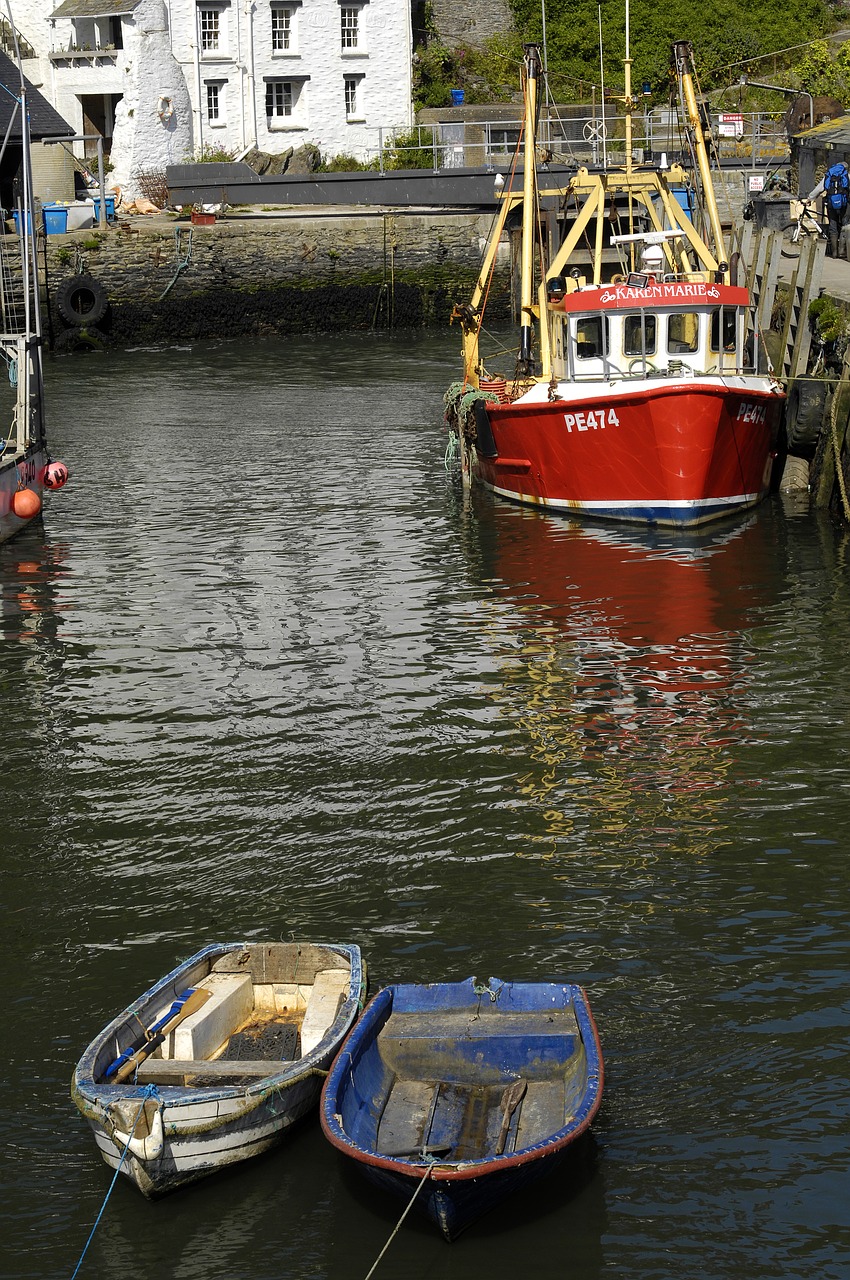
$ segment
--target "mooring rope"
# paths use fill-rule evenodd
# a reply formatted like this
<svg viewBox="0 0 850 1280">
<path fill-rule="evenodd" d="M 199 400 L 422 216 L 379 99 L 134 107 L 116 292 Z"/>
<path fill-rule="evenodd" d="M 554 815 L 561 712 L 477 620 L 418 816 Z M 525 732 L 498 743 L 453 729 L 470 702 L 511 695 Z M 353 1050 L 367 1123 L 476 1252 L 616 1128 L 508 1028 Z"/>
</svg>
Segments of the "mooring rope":
<svg viewBox="0 0 850 1280">
<path fill-rule="evenodd" d="M 434 1164 L 430 1164 L 418 1184 L 412 1197 L 375 1262 L 364 1280 L 370 1280 L 387 1251 L 390 1245 L 397 1234 L 420 1192 L 433 1171 Z"/>
<path fill-rule="evenodd" d="M 191 262 L 192 250 L 193 229 L 177 227 L 175 231 L 175 250 L 177 258 L 177 266 L 174 276 L 157 300 L 158 302 L 163 300 L 174 286 L 182 273 L 188 268 Z M 181 236 L 185 230 L 187 237 L 187 248 L 184 256 L 181 260 Z"/>
<path fill-rule="evenodd" d="M 843 513 L 846 521 L 850 524 L 850 507 L 845 482 L 837 429 L 837 409 L 839 398 L 839 389 L 835 390 L 833 397 L 830 416 L 831 420 L 831 431 L 836 473 L 842 505 Z"/>
<path fill-rule="evenodd" d="M 84 1259 L 102 1218 L 105 1209 L 116 1183 L 148 1098 L 159 1096 L 155 1084 L 149 1084 L 145 1089 L 131 1130 L 117 1166 L 112 1180 L 85 1245 L 70 1280 L 76 1280 Z"/>
</svg>

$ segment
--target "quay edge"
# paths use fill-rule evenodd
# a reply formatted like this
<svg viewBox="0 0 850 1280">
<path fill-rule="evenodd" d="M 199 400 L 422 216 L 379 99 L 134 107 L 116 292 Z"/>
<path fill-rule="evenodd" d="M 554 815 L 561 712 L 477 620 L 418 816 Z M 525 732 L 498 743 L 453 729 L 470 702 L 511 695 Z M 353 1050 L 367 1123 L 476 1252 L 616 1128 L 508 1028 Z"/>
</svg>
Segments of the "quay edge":
<svg viewBox="0 0 850 1280">
<path fill-rule="evenodd" d="M 205 227 L 166 215 L 122 217 L 104 233 L 95 228 L 46 238 L 46 284 L 52 345 L 58 352 L 76 344 L 56 305 L 63 283 L 80 274 L 92 277 L 105 292 L 110 307 L 106 319 L 86 328 L 82 340 L 90 345 L 280 334 L 447 325 L 454 303 L 468 295 L 475 280 L 492 216 L 478 211 L 357 209 L 232 212 Z M 508 315 L 510 290 L 510 253 L 506 245 L 490 297 L 493 320 Z"/>
</svg>

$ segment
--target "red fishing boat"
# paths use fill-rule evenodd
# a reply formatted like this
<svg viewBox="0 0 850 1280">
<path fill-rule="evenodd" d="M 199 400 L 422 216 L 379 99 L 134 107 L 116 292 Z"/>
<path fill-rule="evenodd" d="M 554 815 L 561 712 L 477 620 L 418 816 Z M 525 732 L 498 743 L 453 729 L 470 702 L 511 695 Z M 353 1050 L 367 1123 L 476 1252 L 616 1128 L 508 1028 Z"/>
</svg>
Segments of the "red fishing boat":
<svg viewBox="0 0 850 1280">
<path fill-rule="evenodd" d="M 679 41 L 672 47 L 695 172 L 633 163 L 629 58 L 625 65 L 626 138 L 623 169 L 579 170 L 563 185 L 547 185 L 547 172 L 539 170 L 533 134 L 540 62 L 537 46 L 525 47 L 525 131 L 523 192 L 506 191 L 471 305 L 455 308 L 464 332 L 464 378 L 446 393 L 447 422 L 457 441 L 463 475 L 514 501 L 592 517 L 694 527 L 753 506 L 767 494 L 785 394 L 768 369 L 759 373 L 760 343 L 751 318 L 748 290 L 732 280 L 712 184 L 708 153 L 694 88 L 691 45 Z M 505 227 L 522 210 L 520 330 L 513 376 L 499 376 L 478 345 L 488 287 Z"/>
</svg>

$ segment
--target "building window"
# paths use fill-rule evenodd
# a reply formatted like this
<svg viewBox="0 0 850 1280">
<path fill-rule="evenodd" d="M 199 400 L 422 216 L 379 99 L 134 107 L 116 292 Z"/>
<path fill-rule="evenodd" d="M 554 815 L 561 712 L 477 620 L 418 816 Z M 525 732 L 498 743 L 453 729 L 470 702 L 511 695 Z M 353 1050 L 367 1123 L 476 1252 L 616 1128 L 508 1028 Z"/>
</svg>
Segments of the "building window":
<svg viewBox="0 0 850 1280">
<path fill-rule="evenodd" d="M 271 21 L 272 51 L 276 53 L 291 51 L 293 45 L 293 32 L 292 25 L 293 9 L 276 6 L 271 7 Z"/>
<path fill-rule="evenodd" d="M 205 83 L 207 121 L 212 126 L 224 126 L 224 82 L 217 82 L 211 81 Z"/>
<path fill-rule="evenodd" d="M 291 81 L 267 81 L 266 86 L 266 114 L 270 123 L 282 121 L 291 117 L 298 96 L 297 87 Z"/>
<path fill-rule="evenodd" d="M 349 122 L 364 119 L 362 83 L 364 78 L 362 75 L 344 76 L 344 93 L 346 118 Z"/>
<path fill-rule="evenodd" d="M 215 53 L 220 52 L 222 48 L 221 11 L 217 8 L 199 8 L 200 49 L 202 53 Z"/>
<path fill-rule="evenodd" d="M 357 50 L 359 43 L 359 16 L 360 12 L 358 8 L 342 7 L 341 12 L 341 46 L 343 51 Z"/>
</svg>

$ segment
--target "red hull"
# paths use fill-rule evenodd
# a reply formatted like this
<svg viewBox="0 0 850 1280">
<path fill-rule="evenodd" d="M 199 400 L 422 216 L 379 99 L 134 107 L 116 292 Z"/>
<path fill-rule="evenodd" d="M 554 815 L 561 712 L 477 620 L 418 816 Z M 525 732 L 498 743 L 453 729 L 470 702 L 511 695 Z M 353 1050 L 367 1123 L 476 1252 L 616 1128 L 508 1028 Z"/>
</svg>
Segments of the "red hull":
<svg viewBox="0 0 850 1280">
<path fill-rule="evenodd" d="M 784 397 L 764 379 L 688 379 L 664 385 L 642 382 L 638 388 L 620 391 L 604 383 L 578 399 L 488 405 L 488 415 L 498 457 L 477 456 L 477 478 L 503 496 L 526 503 L 579 511 L 601 517 L 676 525 L 696 525 L 754 505 L 768 492 L 777 429 Z"/>
</svg>

